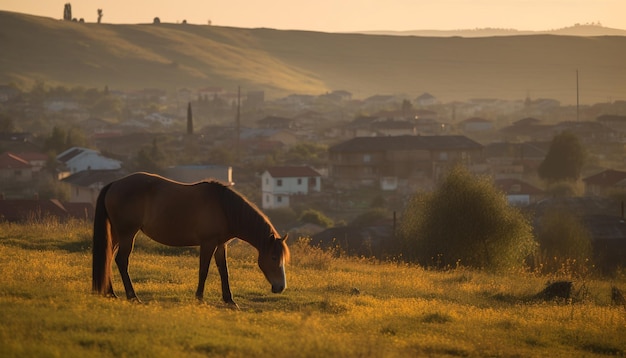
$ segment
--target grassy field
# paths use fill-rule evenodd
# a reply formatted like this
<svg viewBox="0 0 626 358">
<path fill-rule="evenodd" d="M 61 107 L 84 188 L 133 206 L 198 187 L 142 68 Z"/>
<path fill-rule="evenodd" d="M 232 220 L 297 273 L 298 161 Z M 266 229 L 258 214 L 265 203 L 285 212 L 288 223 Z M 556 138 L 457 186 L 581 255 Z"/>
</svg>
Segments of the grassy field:
<svg viewBox="0 0 626 358">
<path fill-rule="evenodd" d="M 610 286 L 626 287 L 624 274 L 610 280 L 588 278 L 576 282 L 577 299 L 568 303 L 530 301 L 531 297 L 543 289 L 547 281 L 555 278 L 523 273 L 499 275 L 464 269 L 438 272 L 399 263 L 383 263 L 361 258 L 334 258 L 331 254 L 295 241 L 291 243 L 293 260 L 288 269 L 289 288 L 282 295 L 274 295 L 257 266 L 255 250 L 244 243 L 234 243 L 230 249 L 231 286 L 240 310 L 231 310 L 222 304 L 217 271 L 214 266 L 210 270 L 204 304 L 194 299 L 198 261 L 193 249 L 167 249 L 140 236 L 131 260 L 131 275 L 143 304 L 92 296 L 90 292 L 90 228 L 88 224 L 48 222 L 28 225 L 0 224 L 0 357 L 136 356 L 141 357 L 203 356 L 258 357 L 393 357 L 400 356 L 523 357 L 626 356 L 626 309 L 611 305 Z M 117 272 L 113 283 L 119 293 L 123 293 Z"/>
</svg>

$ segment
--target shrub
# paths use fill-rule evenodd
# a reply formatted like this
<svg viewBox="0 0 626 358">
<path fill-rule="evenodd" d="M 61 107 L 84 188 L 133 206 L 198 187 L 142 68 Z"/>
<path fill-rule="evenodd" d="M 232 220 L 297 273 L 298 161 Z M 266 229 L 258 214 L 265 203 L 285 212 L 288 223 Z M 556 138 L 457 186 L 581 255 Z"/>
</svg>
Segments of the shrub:
<svg viewBox="0 0 626 358">
<path fill-rule="evenodd" d="M 509 206 L 503 193 L 497 190 L 488 179 L 472 176 L 465 168 L 457 167 L 451 170 L 433 193 L 418 193 L 411 199 L 402 217 L 399 228 L 403 255 L 422 264 L 443 267 L 462 265 L 480 268 L 501 269 L 522 266 L 526 257 L 534 251 L 535 245 L 529 220 L 516 208 Z"/>
<path fill-rule="evenodd" d="M 535 256 L 535 264 L 544 272 L 555 272 L 561 270 L 566 267 L 570 270 L 575 270 L 571 273 L 579 272 L 585 268 L 586 262 L 592 257 L 592 250 L 591 237 L 589 232 L 575 216 L 563 209 L 556 209 L 544 214 L 540 221 L 537 237 L 539 244 L 539 250 Z"/>
</svg>

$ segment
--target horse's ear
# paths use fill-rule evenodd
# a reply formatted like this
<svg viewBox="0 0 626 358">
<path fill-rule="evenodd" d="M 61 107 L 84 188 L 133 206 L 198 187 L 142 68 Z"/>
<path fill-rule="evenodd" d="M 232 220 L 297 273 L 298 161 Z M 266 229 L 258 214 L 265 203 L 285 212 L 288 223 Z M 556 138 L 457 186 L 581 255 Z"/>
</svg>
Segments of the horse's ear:
<svg viewBox="0 0 626 358">
<path fill-rule="evenodd" d="M 288 234 L 285 234 L 281 240 L 282 241 L 286 241 L 288 238 Z"/>
</svg>

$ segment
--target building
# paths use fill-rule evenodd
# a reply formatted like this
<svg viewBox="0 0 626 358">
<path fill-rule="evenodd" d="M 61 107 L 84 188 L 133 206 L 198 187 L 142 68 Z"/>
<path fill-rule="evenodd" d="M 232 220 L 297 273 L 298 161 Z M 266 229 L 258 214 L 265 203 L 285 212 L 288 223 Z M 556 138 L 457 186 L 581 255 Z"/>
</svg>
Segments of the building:
<svg viewBox="0 0 626 358">
<path fill-rule="evenodd" d="M 95 207 L 97 198 L 102 188 L 109 183 L 118 179 L 119 179 L 128 173 L 118 169 L 113 170 L 88 170 L 77 172 L 61 180 L 64 183 L 70 185 L 70 203 L 89 203 Z"/>
<path fill-rule="evenodd" d="M 0 178 L 2 181 L 25 182 L 30 182 L 33 178 L 33 166 L 26 160 L 12 153 L 5 152 L 5 153 L 0 154 Z"/>
<path fill-rule="evenodd" d="M 626 191 L 626 172 L 608 169 L 594 175 L 582 179 L 585 185 L 585 196 L 606 196 L 612 192 L 621 191 Z"/>
<path fill-rule="evenodd" d="M 545 193 L 544 191 L 518 179 L 510 178 L 503 178 L 501 179 L 497 179 L 494 183 L 495 187 L 501 190 L 505 193 L 509 205 L 516 206 L 526 206 L 537 202 L 545 197 Z"/>
<path fill-rule="evenodd" d="M 482 145 L 464 136 L 407 136 L 363 137 L 356 137 L 328 148 L 330 165 L 329 177 L 336 186 L 343 187 L 373 186 L 378 185 L 384 190 L 394 190 L 403 187 L 415 189 L 420 187 L 431 186 L 450 168 L 458 164 L 470 167 L 475 164 L 482 162 Z"/>
<path fill-rule="evenodd" d="M 61 153 L 56 157 L 59 162 L 65 165 L 71 174 L 90 169 L 95 170 L 109 170 L 120 169 L 122 164 L 120 161 L 102 156 L 98 151 L 90 149 L 77 147 L 73 147 Z"/>
<path fill-rule="evenodd" d="M 292 166 L 290 167 L 275 167 L 269 168 L 261 175 L 262 185 L 262 208 L 267 209 L 286 208 L 290 206 L 290 197 L 297 195 L 307 195 L 313 192 L 321 192 L 321 174 L 312 168 L 307 166 Z"/>
</svg>

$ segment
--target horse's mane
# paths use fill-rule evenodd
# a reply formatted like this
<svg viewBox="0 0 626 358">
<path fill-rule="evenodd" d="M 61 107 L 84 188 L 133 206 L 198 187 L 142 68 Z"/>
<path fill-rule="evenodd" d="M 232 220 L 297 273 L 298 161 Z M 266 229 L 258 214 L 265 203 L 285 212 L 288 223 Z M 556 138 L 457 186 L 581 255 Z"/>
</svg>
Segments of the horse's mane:
<svg viewBox="0 0 626 358">
<path fill-rule="evenodd" d="M 229 225 L 234 232 L 253 230 L 251 231 L 267 229 L 267 237 L 273 234 L 275 238 L 280 238 L 279 234 L 268 218 L 257 206 L 231 187 L 218 181 L 211 181 L 209 182 L 219 195 L 222 207 L 229 221 Z"/>
</svg>

